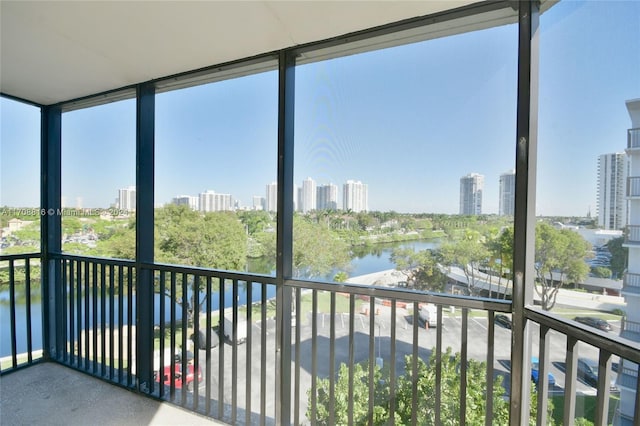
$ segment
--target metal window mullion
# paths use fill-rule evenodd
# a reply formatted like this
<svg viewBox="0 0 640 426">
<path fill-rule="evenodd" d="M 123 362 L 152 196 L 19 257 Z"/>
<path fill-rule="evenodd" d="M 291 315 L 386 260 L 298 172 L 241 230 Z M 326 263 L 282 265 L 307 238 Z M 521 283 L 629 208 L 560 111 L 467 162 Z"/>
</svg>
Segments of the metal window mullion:
<svg viewBox="0 0 640 426">
<path fill-rule="evenodd" d="M 294 151 L 294 113 L 295 91 L 295 52 L 288 50 L 281 50 L 278 57 L 279 76 L 278 85 L 278 132 L 277 207 L 278 211 L 277 222 L 276 295 L 276 393 L 275 410 L 276 424 L 291 424 L 291 408 L 291 288 L 285 285 L 286 279 L 292 278 L 293 266 L 293 173 Z"/>
<path fill-rule="evenodd" d="M 514 216 L 514 242 L 513 263 L 514 279 L 512 305 L 512 315 L 513 321 L 511 350 L 510 425 L 518 426 L 529 423 L 530 392 L 528 376 L 531 349 L 530 334 L 530 327 L 525 316 L 525 307 L 533 302 L 535 242 L 535 206 L 536 184 L 538 83 L 539 2 L 520 0 L 518 4 L 518 73 L 515 154 L 516 160 L 516 182 Z"/>
</svg>

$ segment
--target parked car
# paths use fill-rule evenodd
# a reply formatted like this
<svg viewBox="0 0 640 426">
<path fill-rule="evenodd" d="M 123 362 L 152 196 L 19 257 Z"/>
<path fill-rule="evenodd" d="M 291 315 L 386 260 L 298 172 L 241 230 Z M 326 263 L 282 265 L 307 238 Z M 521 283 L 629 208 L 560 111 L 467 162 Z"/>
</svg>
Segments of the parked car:
<svg viewBox="0 0 640 426">
<path fill-rule="evenodd" d="M 498 314 L 494 316 L 494 322 L 499 325 L 506 328 L 511 329 L 512 327 L 512 323 L 511 319 L 507 316 L 503 314 Z"/>
<path fill-rule="evenodd" d="M 579 358 L 577 365 L 577 378 L 581 380 L 590 386 L 597 388 L 598 382 L 598 374 L 599 366 L 597 361 L 591 359 L 585 358 Z M 610 391 L 614 391 L 618 390 L 614 379 L 612 379 L 610 385 Z M 615 367 L 612 363 L 612 369 Z"/>
<path fill-rule="evenodd" d="M 437 327 L 437 309 L 436 305 L 429 303 L 425 304 L 419 304 L 419 317 L 422 322 L 426 324 L 430 327 Z"/>
<path fill-rule="evenodd" d="M 182 363 L 176 363 L 173 374 L 175 389 L 181 389 L 184 387 L 189 391 L 193 391 L 195 380 L 195 367 L 192 363 L 187 364 L 187 374 L 186 379 L 183 378 L 182 371 Z M 167 386 L 171 386 L 171 365 L 168 365 L 163 368 L 162 383 Z M 200 366 L 198 366 L 198 382 L 202 382 L 202 372 Z M 156 382 L 160 382 L 159 371 L 154 371 L 154 378 Z"/>
<path fill-rule="evenodd" d="M 531 362 L 531 378 L 535 385 L 537 386 L 538 385 L 539 373 L 539 361 L 537 357 L 532 357 Z M 555 386 L 556 380 L 552 373 L 548 372 L 548 383 L 550 387 L 551 387 Z"/>
<path fill-rule="evenodd" d="M 605 331 L 611 331 L 611 325 L 606 321 L 602 319 L 594 317 L 574 317 L 574 321 L 596 328 Z"/>
<path fill-rule="evenodd" d="M 207 349 L 206 331 L 204 330 L 199 330 L 198 334 L 193 333 L 190 337 L 194 344 L 195 348 L 202 350 Z M 212 327 L 210 335 L 210 347 L 213 348 L 219 346 L 219 336 L 217 328 Z"/>
</svg>

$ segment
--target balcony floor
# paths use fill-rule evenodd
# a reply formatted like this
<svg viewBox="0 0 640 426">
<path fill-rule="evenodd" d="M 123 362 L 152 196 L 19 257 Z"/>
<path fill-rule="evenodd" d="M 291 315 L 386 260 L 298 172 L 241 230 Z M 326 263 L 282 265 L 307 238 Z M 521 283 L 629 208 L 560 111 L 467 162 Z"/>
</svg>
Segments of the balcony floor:
<svg viewBox="0 0 640 426">
<path fill-rule="evenodd" d="M 40 363 L 4 376 L 0 377 L 0 425 L 28 425 L 32 424 L 51 425 L 167 425 L 199 425 L 224 424 L 172 405 L 148 398 L 110 384 L 63 366 L 53 363 Z"/>
</svg>

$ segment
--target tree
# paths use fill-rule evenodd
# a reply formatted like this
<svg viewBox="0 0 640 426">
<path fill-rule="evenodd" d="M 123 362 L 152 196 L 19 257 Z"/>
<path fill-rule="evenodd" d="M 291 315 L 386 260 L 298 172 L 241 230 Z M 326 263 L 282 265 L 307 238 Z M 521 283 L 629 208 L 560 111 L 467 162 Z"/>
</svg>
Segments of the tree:
<svg viewBox="0 0 640 426">
<path fill-rule="evenodd" d="M 617 278 L 622 276 L 626 270 L 627 266 L 628 256 L 628 248 L 623 247 L 624 237 L 620 237 L 609 240 L 606 245 L 608 249 L 612 256 L 610 262 L 610 266 L 613 276 Z"/>
<path fill-rule="evenodd" d="M 612 273 L 611 269 L 605 267 L 599 266 L 597 267 L 593 267 L 591 268 L 591 272 L 595 277 L 600 278 L 611 278 L 612 274 Z"/>
<path fill-rule="evenodd" d="M 478 295 L 481 289 L 478 286 L 480 280 L 479 269 L 482 264 L 487 262 L 489 256 L 489 252 L 482 241 L 478 232 L 470 230 L 466 230 L 463 236 L 460 240 L 443 244 L 440 250 L 444 263 L 450 266 L 457 265 L 462 269 L 468 284 L 468 290 L 471 295 Z"/>
<path fill-rule="evenodd" d="M 395 248 L 392 252 L 390 259 L 396 265 L 396 269 L 402 272 L 407 277 L 407 281 L 413 283 L 414 289 L 440 292 L 444 291 L 447 280 L 446 274 L 442 272 L 435 256 L 431 250 L 424 250 L 416 252 L 410 248 Z"/>
<path fill-rule="evenodd" d="M 506 298 L 507 293 L 505 287 L 505 291 L 501 291 L 503 276 L 507 280 L 512 279 L 513 257 L 513 238 L 514 240 L 513 226 L 502 229 L 498 234 L 492 235 L 488 243 L 488 247 L 490 255 L 489 264 L 492 270 L 498 274 L 498 287 L 497 292 L 499 297 Z M 493 290 L 490 286 L 489 297 L 492 297 Z"/>
<path fill-rule="evenodd" d="M 344 269 L 350 263 L 349 248 L 347 244 L 337 236 L 334 232 L 319 224 L 310 222 L 297 215 L 294 216 L 293 231 L 293 267 L 298 276 L 302 276 L 306 278 L 325 276 L 334 269 L 339 268 Z"/>
<path fill-rule="evenodd" d="M 546 223 L 539 223 L 536 227 L 536 241 L 535 266 L 537 278 L 534 288 L 541 299 L 541 305 L 544 310 L 551 310 L 555 305 L 559 289 L 568 282 L 576 283 L 584 279 L 589 271 L 589 267 L 585 261 L 591 251 L 591 245 L 578 234 L 572 230 L 566 229 L 559 230 Z"/>
</svg>

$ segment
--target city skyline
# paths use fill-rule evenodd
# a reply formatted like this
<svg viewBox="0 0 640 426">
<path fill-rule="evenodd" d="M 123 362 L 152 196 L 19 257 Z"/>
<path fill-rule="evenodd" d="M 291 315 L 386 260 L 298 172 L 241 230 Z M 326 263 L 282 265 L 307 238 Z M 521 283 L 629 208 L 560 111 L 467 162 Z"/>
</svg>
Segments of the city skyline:
<svg viewBox="0 0 640 426">
<path fill-rule="evenodd" d="M 344 182 L 354 175 L 369 185 L 370 210 L 457 214 L 459 177 L 473 169 L 486 176 L 483 214 L 499 214 L 499 174 L 515 167 L 516 25 L 510 25 L 298 66 L 296 70 L 294 181 L 299 182 L 306 176 L 316 176 L 319 182 Z M 635 17 L 640 16 L 640 4 L 632 2 L 569 2 L 556 5 L 540 19 L 540 75 L 536 213 L 540 215 L 584 216 L 597 205 L 597 172 L 594 159 L 603 153 L 623 151 L 630 120 L 623 101 L 640 97 L 640 57 L 628 53 L 640 51 L 640 34 Z M 159 93 L 156 97 L 156 201 L 164 203 L 179 194 L 200 192 L 204 188 L 220 188 L 250 206 L 257 189 L 277 180 L 277 71 L 272 71 L 177 91 Z M 135 101 L 127 100 L 62 114 L 63 160 L 62 192 L 67 201 L 81 199 L 84 207 L 108 207 L 114 200 L 113 190 L 135 183 Z M 0 180 L 0 205 L 37 206 L 39 202 L 39 109 L 3 98 L 0 104 L 2 150 Z M 584 18 L 593 23 L 592 31 L 584 33 Z"/>
</svg>

